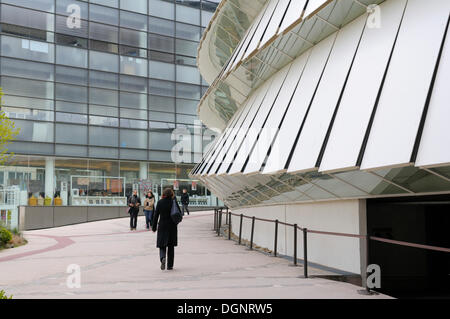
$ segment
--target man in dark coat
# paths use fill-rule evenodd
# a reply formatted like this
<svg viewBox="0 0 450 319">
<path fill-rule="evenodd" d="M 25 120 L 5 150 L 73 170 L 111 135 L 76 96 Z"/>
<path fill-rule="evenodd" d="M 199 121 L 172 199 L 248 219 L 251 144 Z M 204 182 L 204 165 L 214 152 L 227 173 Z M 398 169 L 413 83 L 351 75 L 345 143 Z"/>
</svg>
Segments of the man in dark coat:
<svg viewBox="0 0 450 319">
<path fill-rule="evenodd" d="M 141 200 L 137 194 L 137 190 L 134 190 L 132 195 L 128 198 L 128 202 L 130 218 L 130 229 L 132 230 L 136 230 L 137 224 L 137 217 L 139 212 L 139 208 L 141 204 Z"/>
<path fill-rule="evenodd" d="M 166 266 L 166 253 L 167 255 L 167 269 L 172 271 L 174 262 L 174 247 L 177 246 L 177 225 L 171 220 L 171 210 L 174 203 L 180 209 L 176 200 L 174 202 L 174 193 L 172 189 L 168 188 L 163 191 L 162 199 L 158 201 L 155 211 L 153 215 L 152 230 L 154 233 L 157 229 L 157 248 L 160 248 L 160 254 L 161 270 L 164 270 Z"/>
<path fill-rule="evenodd" d="M 182 213 L 184 216 L 185 209 L 186 211 L 189 216 L 188 204 L 189 206 L 189 194 L 187 193 L 187 189 L 183 189 L 183 192 L 181 196 L 182 209 Z"/>
</svg>

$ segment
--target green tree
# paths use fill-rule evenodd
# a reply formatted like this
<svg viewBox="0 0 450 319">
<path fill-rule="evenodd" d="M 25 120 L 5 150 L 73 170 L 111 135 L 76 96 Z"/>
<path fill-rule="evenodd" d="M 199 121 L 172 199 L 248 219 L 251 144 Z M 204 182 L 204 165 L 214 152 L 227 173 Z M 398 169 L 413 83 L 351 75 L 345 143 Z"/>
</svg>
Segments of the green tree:
<svg viewBox="0 0 450 319">
<path fill-rule="evenodd" d="M 7 145 L 11 143 L 16 138 L 20 131 L 20 129 L 15 127 L 15 123 L 6 116 L 5 112 L 1 108 L 3 104 L 2 102 L 3 92 L 0 87 L 0 165 L 4 164 L 9 159 L 15 154 L 11 153 L 8 153 Z"/>
</svg>

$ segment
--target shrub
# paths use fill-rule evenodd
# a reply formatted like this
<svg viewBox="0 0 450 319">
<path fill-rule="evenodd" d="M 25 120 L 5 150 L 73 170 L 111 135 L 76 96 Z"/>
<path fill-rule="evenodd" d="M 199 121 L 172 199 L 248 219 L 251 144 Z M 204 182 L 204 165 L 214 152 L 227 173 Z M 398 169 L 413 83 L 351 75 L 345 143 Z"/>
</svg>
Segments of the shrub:
<svg viewBox="0 0 450 319">
<path fill-rule="evenodd" d="M 12 299 L 12 295 L 8 297 L 4 291 L 2 289 L 0 292 L 0 300 L 5 299 Z"/>
<path fill-rule="evenodd" d="M 6 245 L 12 239 L 12 235 L 10 231 L 5 228 L 1 227 L 0 230 L 0 245 Z"/>
</svg>

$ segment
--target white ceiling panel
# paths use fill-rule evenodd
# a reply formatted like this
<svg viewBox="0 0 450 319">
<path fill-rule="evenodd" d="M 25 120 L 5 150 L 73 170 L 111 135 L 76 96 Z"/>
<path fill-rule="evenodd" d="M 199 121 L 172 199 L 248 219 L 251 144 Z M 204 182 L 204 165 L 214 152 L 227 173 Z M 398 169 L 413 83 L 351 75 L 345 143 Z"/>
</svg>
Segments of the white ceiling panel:
<svg viewBox="0 0 450 319">
<path fill-rule="evenodd" d="M 327 133 L 347 77 L 351 68 L 353 59 L 355 55 L 366 21 L 367 16 L 363 15 L 339 31 L 331 54 L 305 122 L 304 126 L 300 135 L 287 172 L 294 172 L 311 170 L 315 168 Z"/>
<path fill-rule="evenodd" d="M 450 116 L 450 33 L 448 30 L 446 38 L 445 45 L 442 54 L 430 102 L 424 127 L 417 157 L 416 162 L 416 166 L 425 166 L 450 165 L 450 126 L 449 124 Z"/>
<path fill-rule="evenodd" d="M 379 6 L 383 14 L 383 22 L 380 28 L 370 28 L 366 27 L 344 92 L 320 166 L 320 171 L 329 171 L 347 169 L 356 166 L 358 157 L 382 81 L 401 21 L 407 0 L 398 0 L 394 1 L 387 1 Z"/>
<path fill-rule="evenodd" d="M 254 34 L 252 39 L 242 59 L 243 60 L 249 56 L 254 50 L 258 48 L 260 41 L 268 28 L 268 27 L 272 20 L 276 7 L 278 3 L 278 0 L 269 0 L 269 3 L 265 12 L 264 16 L 263 16 L 257 29 Z"/>
<path fill-rule="evenodd" d="M 290 3 L 288 10 L 283 20 L 280 28 L 280 32 L 282 32 L 285 30 L 296 21 L 302 17 L 305 5 L 306 4 L 306 0 L 291 0 Z"/>
<path fill-rule="evenodd" d="M 270 155 L 267 160 L 263 173 L 268 174 L 276 173 L 284 170 L 287 161 L 298 133 L 301 129 L 304 117 L 310 104 L 331 50 L 337 33 L 334 33 L 303 54 L 310 54 L 309 58 L 298 86 L 291 102 L 291 106 L 288 111 L 282 126 L 274 142 Z"/>
<path fill-rule="evenodd" d="M 226 154 L 224 159 L 216 174 L 220 175 L 225 174 L 232 163 L 237 152 L 243 140 L 248 129 L 253 121 L 261 106 L 262 102 L 266 95 L 268 91 L 273 79 L 270 79 L 257 89 L 253 95 L 256 97 L 252 107 L 249 112 L 246 119 L 242 124 L 240 129 L 236 133 L 234 137 L 230 137 L 230 141 L 228 141 L 228 145 L 224 149 Z"/>
<path fill-rule="evenodd" d="M 283 84 L 289 70 L 290 65 L 285 67 L 274 75 L 272 84 L 268 90 L 267 94 L 262 102 L 260 109 L 256 115 L 255 118 L 248 131 L 243 142 L 240 147 L 236 157 L 230 169 L 229 174 L 240 173 L 250 152 L 256 141 L 256 139 L 268 116 L 275 100 Z"/>
<path fill-rule="evenodd" d="M 302 74 L 308 58 L 308 55 L 303 55 L 293 62 L 279 95 L 275 102 L 271 112 L 254 148 L 250 156 L 247 164 L 244 170 L 244 174 L 250 174 L 259 172 L 269 149 L 277 132 L 284 115 L 290 105 L 290 101 L 293 95 Z"/>
<path fill-rule="evenodd" d="M 369 169 L 410 164 L 412 153 L 430 85 L 449 15 L 450 7 L 450 0 L 409 0 L 403 21 L 376 112 L 360 169 Z"/>
</svg>

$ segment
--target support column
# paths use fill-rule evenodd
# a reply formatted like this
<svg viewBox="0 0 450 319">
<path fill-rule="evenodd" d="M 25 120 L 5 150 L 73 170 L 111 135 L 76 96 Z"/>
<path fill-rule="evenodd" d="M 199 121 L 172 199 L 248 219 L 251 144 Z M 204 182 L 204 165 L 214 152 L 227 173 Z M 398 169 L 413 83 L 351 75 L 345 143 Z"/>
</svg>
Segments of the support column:
<svg viewBox="0 0 450 319">
<path fill-rule="evenodd" d="M 140 162 L 140 167 L 139 178 L 145 180 L 147 180 L 148 176 L 148 163 L 146 162 Z"/>
<path fill-rule="evenodd" d="M 55 159 L 53 158 L 48 157 L 46 158 L 45 167 L 45 194 L 46 198 L 47 196 L 53 199 L 54 194 L 55 174 Z"/>
<path fill-rule="evenodd" d="M 363 287 L 366 287 L 367 274 L 366 272 L 368 264 L 367 255 L 367 239 L 360 239 L 360 264 L 362 284 Z M 367 227 L 367 203 L 365 199 L 359 199 L 359 235 L 366 235 L 368 230 Z"/>
</svg>

